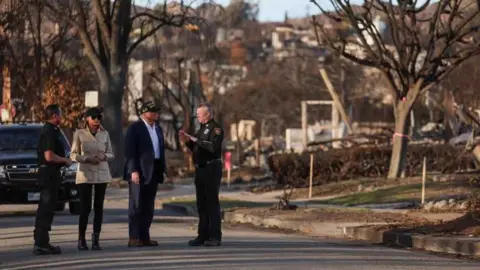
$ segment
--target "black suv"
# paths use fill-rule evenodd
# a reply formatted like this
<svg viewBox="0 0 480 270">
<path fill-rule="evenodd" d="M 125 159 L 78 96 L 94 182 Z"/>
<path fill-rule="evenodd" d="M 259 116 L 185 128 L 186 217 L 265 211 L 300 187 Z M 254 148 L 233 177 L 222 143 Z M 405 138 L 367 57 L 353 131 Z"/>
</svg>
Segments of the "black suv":
<svg viewBox="0 0 480 270">
<path fill-rule="evenodd" d="M 9 124 L 4 124 L 0 123 L 0 204 L 37 204 L 40 198 L 40 193 L 43 183 L 38 178 L 37 149 L 38 138 L 43 125 L 31 123 Z M 77 164 L 73 163 L 71 167 L 62 169 L 62 177 L 63 181 L 59 190 L 58 203 L 54 211 L 63 211 L 67 202 L 69 203 L 69 209 L 71 214 L 79 214 L 79 204 L 78 191 L 75 182 Z M 64 134 L 62 138 L 67 157 L 70 153 L 70 145 Z"/>
</svg>

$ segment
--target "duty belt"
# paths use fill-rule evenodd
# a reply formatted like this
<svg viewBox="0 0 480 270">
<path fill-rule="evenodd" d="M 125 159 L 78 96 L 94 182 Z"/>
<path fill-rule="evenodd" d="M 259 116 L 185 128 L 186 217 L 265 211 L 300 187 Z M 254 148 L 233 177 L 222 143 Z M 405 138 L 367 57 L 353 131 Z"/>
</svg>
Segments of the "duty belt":
<svg viewBox="0 0 480 270">
<path fill-rule="evenodd" d="M 202 168 L 208 165 L 218 161 L 222 162 L 222 159 L 220 158 L 216 158 L 218 159 L 214 159 L 207 161 L 203 164 L 199 165 L 200 164 L 195 164 L 195 167 L 198 168 Z"/>
</svg>

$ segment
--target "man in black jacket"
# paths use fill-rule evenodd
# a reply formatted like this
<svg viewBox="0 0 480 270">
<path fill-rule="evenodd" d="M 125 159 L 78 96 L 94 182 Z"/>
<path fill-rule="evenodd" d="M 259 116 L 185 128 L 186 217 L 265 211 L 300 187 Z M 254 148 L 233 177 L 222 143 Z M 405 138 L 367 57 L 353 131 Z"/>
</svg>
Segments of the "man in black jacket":
<svg viewBox="0 0 480 270">
<path fill-rule="evenodd" d="M 197 208 L 199 214 L 198 235 L 195 239 L 188 242 L 189 246 L 217 246 L 221 245 L 222 232 L 221 231 L 221 212 L 219 200 L 219 192 L 222 175 L 222 144 L 224 132 L 218 123 L 213 120 L 213 107 L 208 103 L 202 103 L 196 108 L 197 119 L 201 125 L 195 136 L 193 136 L 181 130 L 180 133 L 182 140 L 187 140 L 186 145 L 193 153 L 193 160 L 196 166 L 195 179 Z"/>
</svg>

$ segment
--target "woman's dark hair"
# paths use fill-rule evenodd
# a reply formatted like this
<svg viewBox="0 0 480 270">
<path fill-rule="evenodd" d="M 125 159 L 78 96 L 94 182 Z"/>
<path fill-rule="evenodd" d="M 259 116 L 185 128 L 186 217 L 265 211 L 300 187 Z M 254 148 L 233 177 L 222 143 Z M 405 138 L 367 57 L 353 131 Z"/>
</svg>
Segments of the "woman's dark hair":
<svg viewBox="0 0 480 270">
<path fill-rule="evenodd" d="M 51 104 L 47 106 L 46 106 L 44 110 L 44 116 L 46 120 L 50 120 L 52 119 L 54 115 L 61 115 L 61 110 L 58 104 Z"/>
</svg>

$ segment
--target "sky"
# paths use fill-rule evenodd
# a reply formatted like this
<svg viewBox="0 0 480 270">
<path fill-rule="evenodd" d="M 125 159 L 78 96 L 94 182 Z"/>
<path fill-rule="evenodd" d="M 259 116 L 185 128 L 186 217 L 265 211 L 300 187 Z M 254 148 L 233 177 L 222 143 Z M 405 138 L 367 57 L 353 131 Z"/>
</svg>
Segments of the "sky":
<svg viewBox="0 0 480 270">
<path fill-rule="evenodd" d="M 259 20 L 262 21 L 283 21 L 285 16 L 285 11 L 288 11 L 288 16 L 291 18 L 301 17 L 305 17 L 308 13 L 313 14 L 320 13 L 317 7 L 310 3 L 310 0 L 258 0 L 260 5 Z M 163 3 L 163 1 L 147 0 L 136 0 L 135 2 L 141 5 L 147 3 Z M 329 0 L 318 0 L 319 4 L 323 6 L 328 10 L 331 5 Z M 224 6 L 229 4 L 230 0 L 215 0 L 216 3 L 224 5 Z M 358 0 L 352 0 L 351 3 L 360 3 L 364 1 Z M 185 0 L 185 4 L 190 2 L 193 0 Z M 201 2 L 201 0 L 196 0 L 197 2 Z"/>
<path fill-rule="evenodd" d="M 259 0 L 260 7 L 259 18 L 260 21 L 283 21 L 285 16 L 285 12 L 288 11 L 288 16 L 293 18 L 296 17 L 305 17 L 307 14 L 307 12 L 314 13 L 318 13 L 318 8 L 314 7 L 310 2 L 310 0 Z M 224 5 L 228 5 L 231 0 L 217 0 L 217 3 Z M 320 0 L 323 2 L 328 2 L 328 0 Z M 307 7 L 310 8 L 310 11 L 307 10 Z"/>
</svg>

